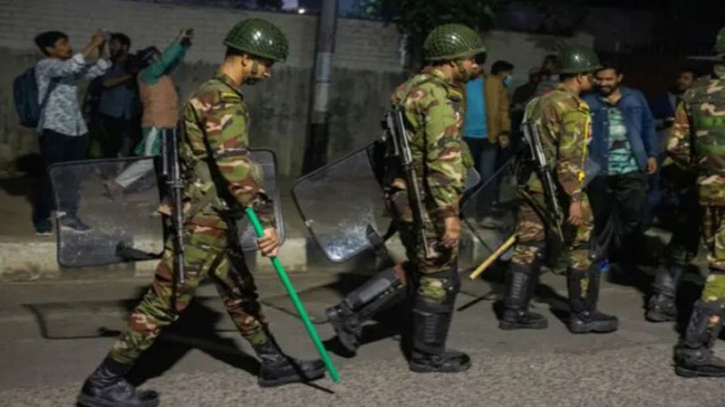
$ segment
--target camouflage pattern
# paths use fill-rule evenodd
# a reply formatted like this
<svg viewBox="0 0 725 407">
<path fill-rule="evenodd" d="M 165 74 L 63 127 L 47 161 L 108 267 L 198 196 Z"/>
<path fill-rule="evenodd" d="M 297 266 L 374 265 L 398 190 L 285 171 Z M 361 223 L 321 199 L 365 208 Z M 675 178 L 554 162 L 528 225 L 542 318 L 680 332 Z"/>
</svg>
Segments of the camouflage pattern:
<svg viewBox="0 0 725 407">
<path fill-rule="evenodd" d="M 725 73 L 716 71 L 717 77 L 698 80 L 685 94 L 677 110 L 672 133 L 668 146 L 668 154 L 679 165 L 697 171 L 697 183 L 699 202 L 704 208 L 702 232 L 708 244 L 709 250 L 709 262 L 711 269 L 725 272 L 725 258 L 722 253 L 725 240 L 722 215 L 725 204 Z M 725 299 L 725 282 L 719 297 Z"/>
<path fill-rule="evenodd" d="M 444 249 L 439 246 L 445 232 L 444 219 L 451 216 L 459 216 L 459 205 L 464 190 L 467 168 L 464 162 L 464 143 L 460 133 L 463 94 L 458 86 L 445 77 L 441 71 L 430 68 L 398 87 L 391 98 L 391 104 L 403 106 L 406 130 L 421 189 L 425 209 L 429 243 L 434 250 L 433 256 L 427 259 L 413 223 L 413 215 L 409 203 L 404 173 L 391 168 L 386 172 L 384 186 L 387 204 L 392 214 L 409 259 L 413 264 L 413 269 L 419 272 L 419 294 L 439 304 L 446 295 L 444 279 L 429 275 L 449 270 L 457 261 L 458 249 Z"/>
<path fill-rule="evenodd" d="M 715 47 L 714 45 L 714 50 L 717 55 L 725 55 L 725 27 L 724 27 L 720 29 L 716 38 Z"/>
<path fill-rule="evenodd" d="M 700 205 L 704 207 L 702 226 L 702 233 L 708 247 L 708 260 L 711 272 L 707 279 L 702 295 L 702 300 L 706 302 L 725 302 L 725 67 L 718 65 L 715 70 L 716 77 L 699 79 L 685 94 L 677 109 L 671 137 L 668 144 L 668 153 L 675 163 L 685 168 L 694 169 L 697 173 L 697 186 Z"/>
<path fill-rule="evenodd" d="M 577 228 L 565 222 L 564 227 L 564 243 L 558 250 L 562 250 L 561 256 L 566 258 L 566 265 L 574 270 L 583 271 L 590 267 L 588 244 L 593 228 L 593 218 L 590 206 L 583 190 L 585 174 L 584 167 L 590 135 L 590 118 L 588 105 L 577 96 L 569 92 L 560 85 L 555 90 L 541 97 L 538 103 L 531 104 L 531 117 L 539 123 L 541 142 L 548 164 L 555 168 L 556 180 L 561 189 L 560 204 L 568 219 L 568 209 L 572 201 L 581 202 L 584 224 Z M 547 245 L 547 236 L 553 235 L 553 230 L 548 230 L 541 214 L 547 211 L 541 183 L 537 175 L 532 173 L 523 187 L 531 196 L 531 201 L 523 200 L 516 230 L 517 241 L 512 262 L 524 266 L 531 266 L 540 250 Z"/>
<path fill-rule="evenodd" d="M 266 342 L 268 338 L 266 322 L 257 299 L 256 289 L 252 276 L 247 268 L 235 229 L 216 229 L 191 225 L 187 225 L 185 232 L 185 261 L 186 280 L 184 285 L 177 287 L 175 295 L 173 285 L 174 261 L 173 239 L 167 239 L 164 255 L 157 268 L 152 286 L 133 311 L 123 332 L 112 348 L 110 355 L 116 361 L 126 364 L 133 364 L 145 349 L 152 345 L 162 328 L 176 321 L 189 304 L 197 288 L 208 278 L 214 282 L 228 312 L 239 331 L 251 344 L 256 345 Z"/>
<path fill-rule="evenodd" d="M 184 201 L 185 283 L 174 290 L 174 239 L 167 240 L 163 257 L 157 269 L 152 287 L 132 313 L 126 328 L 110 353 L 116 361 L 127 364 L 133 363 L 145 349 L 151 346 L 163 327 L 174 322 L 188 305 L 197 287 L 207 278 L 214 281 L 229 313 L 242 335 L 254 345 L 265 343 L 268 336 L 253 280 L 245 262 L 234 219 L 242 216 L 244 207 L 253 207 L 258 213 L 264 227 L 274 227 L 274 215 L 272 201 L 261 188 L 262 178 L 261 167 L 250 161 L 248 135 L 249 117 L 248 110 L 230 78 L 220 75 L 201 86 L 188 101 L 183 110 L 184 137 L 180 144 L 180 157 L 187 174 L 184 192 Z M 226 185 L 224 189 L 217 189 L 217 185 Z"/>
<path fill-rule="evenodd" d="M 274 210 L 272 201 L 262 188 L 262 167 L 249 159 L 249 112 L 242 95 L 237 89 L 229 77 L 221 74 L 200 87 L 185 106 L 183 110 L 183 122 L 185 138 L 180 145 L 180 153 L 182 160 L 189 169 L 191 178 L 187 183 L 185 190 L 185 217 L 188 223 L 211 228 L 227 228 L 227 222 L 223 216 L 241 217 L 245 207 L 252 207 L 258 215 L 264 228 L 274 226 Z M 216 185 L 227 185 L 226 190 L 217 191 Z M 210 194 L 214 195 L 213 199 L 204 199 Z"/>
</svg>

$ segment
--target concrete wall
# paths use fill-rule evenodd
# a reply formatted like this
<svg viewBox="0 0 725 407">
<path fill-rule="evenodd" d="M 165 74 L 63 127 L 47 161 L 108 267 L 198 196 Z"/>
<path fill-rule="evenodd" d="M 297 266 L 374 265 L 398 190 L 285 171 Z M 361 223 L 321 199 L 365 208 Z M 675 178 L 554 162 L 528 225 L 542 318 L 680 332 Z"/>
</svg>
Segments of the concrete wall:
<svg viewBox="0 0 725 407">
<path fill-rule="evenodd" d="M 31 40 L 37 33 L 52 29 L 66 32 L 77 49 L 82 47 L 96 28 L 125 32 L 132 38 L 134 50 L 150 44 L 163 46 L 172 40 L 180 28 L 195 27 L 196 38 L 185 62 L 174 75 L 182 97 L 186 97 L 196 85 L 212 75 L 224 52 L 221 40 L 231 26 L 241 19 L 260 16 L 280 26 L 290 41 L 290 56 L 287 64 L 275 66 L 273 73 L 274 79 L 245 89 L 252 116 L 252 145 L 272 148 L 277 152 L 281 172 L 294 175 L 300 172 L 305 137 L 317 22 L 317 16 L 256 12 L 209 7 L 168 5 L 119 0 L 0 0 L 0 52 L 5 57 L 0 69 L 0 170 L 9 168 L 17 158 L 37 149 L 37 142 L 31 132 L 18 126 L 12 99 L 12 79 L 41 57 Z M 363 146 L 379 136 L 379 119 L 386 106 L 390 90 L 403 79 L 400 50 L 400 36 L 394 26 L 372 21 L 339 19 L 336 43 L 332 104 L 330 157 L 334 158 L 351 149 Z M 591 44 L 591 37 L 583 36 L 565 40 L 559 38 L 506 32 L 493 32 L 486 35 L 490 61 L 507 58 L 520 69 L 519 81 L 525 79 L 525 70 L 540 63 L 543 57 L 566 41 Z"/>
</svg>

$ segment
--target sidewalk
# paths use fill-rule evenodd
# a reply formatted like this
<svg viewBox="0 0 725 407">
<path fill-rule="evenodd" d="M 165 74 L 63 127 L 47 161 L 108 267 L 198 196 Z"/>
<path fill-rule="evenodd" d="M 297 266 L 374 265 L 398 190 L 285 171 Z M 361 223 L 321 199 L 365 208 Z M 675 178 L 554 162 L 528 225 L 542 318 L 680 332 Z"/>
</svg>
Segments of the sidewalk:
<svg viewBox="0 0 725 407">
<path fill-rule="evenodd" d="M 30 281 L 40 279 L 111 279 L 141 277 L 146 277 L 152 274 L 156 266 L 157 260 L 118 264 L 112 266 L 81 268 L 67 268 L 59 265 L 57 255 L 57 236 L 39 236 L 35 235 L 31 219 L 31 202 L 29 197 L 32 190 L 32 179 L 24 178 L 0 179 L 0 281 Z M 328 260 L 311 237 L 293 202 L 290 190 L 293 180 L 282 180 L 281 185 L 281 197 L 285 227 L 285 240 L 279 255 L 287 269 L 299 272 L 314 269 L 320 269 L 329 272 L 338 272 L 350 270 L 363 271 L 370 271 L 377 268 L 375 257 L 363 255 L 342 264 L 336 264 Z M 251 267 L 262 269 L 271 268 L 268 260 L 253 254 L 247 259 Z M 392 241 L 393 250 L 399 245 Z"/>
</svg>

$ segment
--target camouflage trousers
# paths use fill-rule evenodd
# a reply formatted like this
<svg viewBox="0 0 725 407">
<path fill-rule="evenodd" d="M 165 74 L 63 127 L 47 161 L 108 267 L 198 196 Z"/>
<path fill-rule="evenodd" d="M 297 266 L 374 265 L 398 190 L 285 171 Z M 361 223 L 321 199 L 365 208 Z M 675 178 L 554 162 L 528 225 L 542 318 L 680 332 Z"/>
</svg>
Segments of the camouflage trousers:
<svg viewBox="0 0 725 407">
<path fill-rule="evenodd" d="M 708 260 L 711 273 L 708 277 L 702 295 L 702 300 L 706 302 L 725 302 L 725 206 L 704 206 L 702 226 L 702 233 L 708 249 Z"/>
<path fill-rule="evenodd" d="M 167 239 L 163 256 L 159 264 L 151 287 L 133 311 L 123 332 L 110 352 L 110 356 L 120 363 L 131 364 L 137 360 L 141 353 L 152 345 L 159 334 L 162 328 L 176 321 L 189 304 L 196 290 L 207 277 L 214 282 L 234 323 L 243 336 L 253 345 L 262 344 L 268 340 L 266 324 L 257 295 L 255 284 L 246 264 L 234 227 L 227 230 L 204 227 L 193 225 L 186 225 L 184 238 L 185 246 L 185 284 L 174 288 L 174 260 L 173 239 Z"/>
<path fill-rule="evenodd" d="M 458 247 L 450 249 L 440 247 L 445 227 L 441 224 L 429 223 L 427 229 L 428 233 L 427 241 L 433 252 L 432 256 L 428 257 L 421 241 L 419 229 L 412 222 L 396 222 L 398 233 L 405 248 L 408 261 L 407 269 L 411 274 L 411 279 L 416 285 L 418 298 L 426 302 L 434 304 L 443 304 L 450 294 L 450 288 L 458 286 L 458 278 L 456 269 L 458 258 Z"/>
<path fill-rule="evenodd" d="M 518 220 L 515 231 L 516 241 L 512 262 L 525 267 L 531 267 L 539 256 L 548 254 L 557 258 L 557 268 L 570 269 L 581 271 L 588 270 L 592 264 L 589 255 L 589 244 L 593 228 L 593 218 L 590 205 L 586 197 L 582 200 L 584 224 L 578 228 L 565 221 L 562 226 L 564 237 L 564 242 L 555 248 L 549 247 L 555 239 L 550 239 L 557 233 L 552 230 L 548 230 L 546 225 L 539 212 L 542 208 L 546 208 L 544 196 L 540 193 L 531 193 L 533 203 L 522 199 Z M 560 202 L 565 214 L 568 218 L 568 202 Z"/>
</svg>

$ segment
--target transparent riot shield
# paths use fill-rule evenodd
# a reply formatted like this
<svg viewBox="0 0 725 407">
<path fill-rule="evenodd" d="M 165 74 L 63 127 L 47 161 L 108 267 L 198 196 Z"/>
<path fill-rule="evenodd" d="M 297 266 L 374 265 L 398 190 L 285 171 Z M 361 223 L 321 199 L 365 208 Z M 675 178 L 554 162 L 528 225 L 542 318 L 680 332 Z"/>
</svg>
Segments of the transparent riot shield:
<svg viewBox="0 0 725 407">
<path fill-rule="evenodd" d="M 55 197 L 58 221 L 58 263 L 66 267 L 100 266 L 132 261 L 145 260 L 159 257 L 163 250 L 164 240 L 163 219 L 158 210 L 161 199 L 166 190 L 165 180 L 161 177 L 153 158 L 92 160 L 62 163 L 51 166 L 49 171 Z M 284 239 L 284 228 L 277 179 L 275 154 L 268 150 L 252 150 L 251 159 L 260 164 L 264 173 L 263 187 L 274 200 L 277 225 L 280 239 Z M 238 223 L 243 250 L 256 250 L 256 241 L 251 225 L 243 218 Z"/>
<path fill-rule="evenodd" d="M 382 171 L 381 156 L 382 152 L 378 143 L 372 143 L 366 147 L 356 151 L 301 178 L 294 184 L 292 192 L 294 200 L 301 215 L 312 235 L 328 259 L 334 262 L 344 262 L 367 250 L 373 250 L 373 241 L 386 234 L 392 221 L 385 206 L 384 196 L 380 182 Z M 481 181 L 479 174 L 472 168 L 467 176 L 467 188 L 474 189 Z"/>
<path fill-rule="evenodd" d="M 152 256 L 163 252 L 163 231 L 161 215 L 157 211 L 160 200 L 160 192 L 157 175 L 152 158 L 94 160 L 63 163 L 52 166 L 49 171 L 55 197 L 58 222 L 58 262 L 65 267 L 99 266 L 127 261 L 125 253 L 136 251 Z M 125 180 L 134 180 L 123 189 L 115 180 L 123 178 L 124 174 L 129 176 Z"/>
<path fill-rule="evenodd" d="M 343 262 L 372 247 L 369 237 L 371 234 L 384 235 L 392 221 L 386 212 L 383 194 L 373 162 L 377 152 L 373 143 L 303 177 L 295 182 L 292 192 L 295 203 L 306 225 L 319 246 L 328 259 L 334 262 Z"/>
<path fill-rule="evenodd" d="M 519 203 L 517 181 L 519 175 L 518 160 L 514 156 L 505 164 L 488 180 L 484 180 L 478 188 L 471 193 L 464 203 L 462 209 L 462 217 L 464 222 L 468 227 L 463 229 L 463 235 L 462 242 L 473 244 L 469 249 L 473 251 L 472 256 L 467 256 L 474 262 L 470 264 L 460 265 L 464 268 L 477 265 L 485 260 L 495 252 L 513 233 L 516 225 Z M 511 257 L 512 252 L 510 251 L 500 258 L 506 260 Z"/>
</svg>

